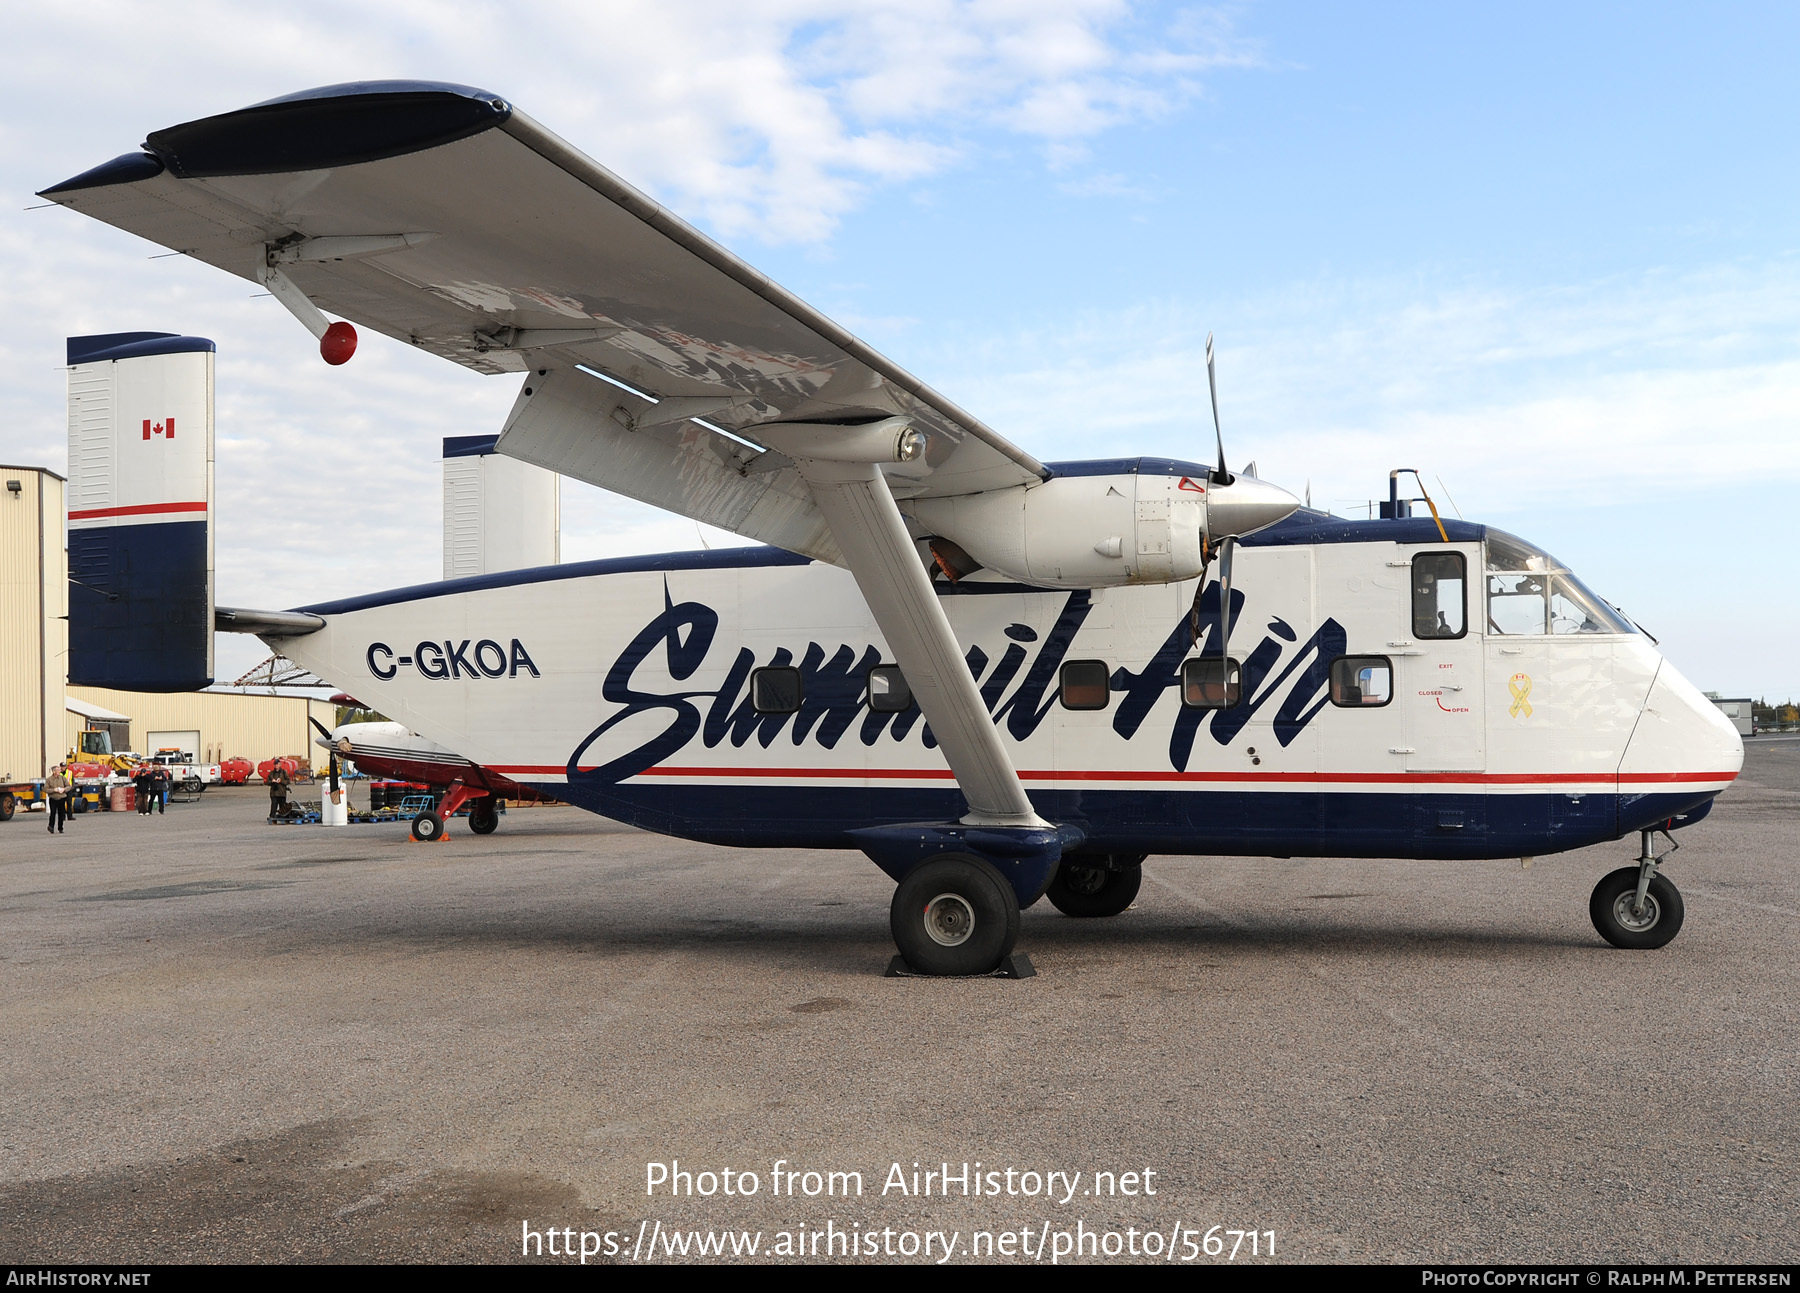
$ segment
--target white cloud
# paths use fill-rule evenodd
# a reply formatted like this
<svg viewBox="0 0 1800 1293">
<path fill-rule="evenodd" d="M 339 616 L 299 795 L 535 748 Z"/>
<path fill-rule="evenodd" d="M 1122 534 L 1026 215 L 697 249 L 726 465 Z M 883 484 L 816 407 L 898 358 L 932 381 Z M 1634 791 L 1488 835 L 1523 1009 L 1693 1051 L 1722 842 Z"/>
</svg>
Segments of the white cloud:
<svg viewBox="0 0 1800 1293">
<path fill-rule="evenodd" d="M 1075 181 L 1062 181 L 1057 184 L 1058 191 L 1077 197 L 1121 197 L 1147 201 L 1152 195 L 1150 189 L 1130 183 L 1122 174 L 1104 172 L 1091 175 Z"/>
<path fill-rule="evenodd" d="M 100 0 L 84 6 L 40 5 L 9 16 L 8 86 L 44 116 L 4 126 L 5 173 L 48 183 L 136 144 L 139 132 L 320 84 L 395 76 L 460 81 L 502 93 L 609 165 L 727 235 L 806 241 L 822 238 L 876 186 L 914 179 L 971 157 L 973 134 L 1012 131 L 1054 147 L 1172 108 L 1193 95 L 1205 70 L 1255 63 L 1255 49 L 1232 35 L 1226 18 L 1185 12 L 1157 24 L 1138 18 L 1123 0 L 873 0 L 847 7 L 838 0 L 615 0 L 605 5 L 546 0 L 529 7 L 405 0 L 377 7 L 334 0 L 283 10 L 231 0 L 195 0 L 173 24 L 163 8 Z"/>
<path fill-rule="evenodd" d="M 378 6 L 334 0 L 283 9 L 224 0 L 194 0 L 173 22 L 167 9 L 115 0 L 31 6 L 9 14 L 5 77 L 16 99 L 33 106 L 0 124 L 0 306 L 13 325 L 1 339 L 0 460 L 61 466 L 65 461 L 63 337 L 143 328 L 218 337 L 219 588 L 222 601 L 281 606 L 438 576 L 438 436 L 494 431 L 513 398 L 515 382 L 486 380 L 367 334 L 354 364 L 326 372 L 292 319 L 245 284 L 181 259 L 149 260 L 159 250 L 64 210 L 23 211 L 38 189 L 135 147 L 147 131 L 313 86 L 351 80 L 413 77 L 469 83 L 499 92 L 631 180 L 727 237 L 819 241 L 875 187 L 913 179 L 972 158 L 978 134 L 1022 133 L 1035 143 L 1067 142 L 1181 101 L 1201 71 L 1234 57 L 1216 40 L 1144 26 L 1120 0 L 874 2 L 846 8 L 839 0 L 614 0 L 605 6 L 550 0 L 528 7 L 412 0 Z M 571 557 L 694 544 L 690 523 L 583 491 L 571 495 L 565 549 Z"/>
<path fill-rule="evenodd" d="M 1265 476 L 1297 488 L 1310 478 L 1317 501 L 1370 497 L 1384 490 L 1388 468 L 1405 465 L 1445 477 L 1465 510 L 1518 507 L 1521 499 L 1606 503 L 1658 498 L 1736 480 L 1800 482 L 1800 264 L 1785 262 L 1530 289 L 1423 287 L 1417 282 L 1304 284 L 1251 300 L 1217 302 L 1207 319 L 1192 305 L 1163 305 L 1060 321 L 1056 331 L 1006 337 L 945 337 L 932 367 L 934 383 L 1044 457 L 1158 453 L 1210 461 L 1213 441 L 1203 355 L 1208 325 L 1218 322 L 1217 353 L 1227 452 L 1234 466 L 1254 457 Z"/>
</svg>

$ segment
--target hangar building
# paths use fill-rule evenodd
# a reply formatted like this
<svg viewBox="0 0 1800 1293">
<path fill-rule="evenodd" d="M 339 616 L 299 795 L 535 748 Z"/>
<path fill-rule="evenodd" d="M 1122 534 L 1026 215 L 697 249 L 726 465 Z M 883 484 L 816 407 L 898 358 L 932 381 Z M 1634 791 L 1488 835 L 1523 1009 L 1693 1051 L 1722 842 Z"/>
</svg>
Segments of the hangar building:
<svg viewBox="0 0 1800 1293">
<path fill-rule="evenodd" d="M 152 752 L 160 745 L 179 745 L 207 762 L 234 755 L 258 761 L 277 755 L 310 755 L 315 749 L 309 716 L 333 726 L 335 706 L 309 697 L 222 691 L 147 693 L 67 686 L 68 580 L 64 523 L 65 478 L 47 468 L 0 465 L 0 782 L 37 780 L 77 746 L 79 733 L 90 728 L 111 730 L 115 748 Z"/>
<path fill-rule="evenodd" d="M 67 666 L 67 557 L 64 536 L 65 477 L 39 467 L 0 466 L 0 781 L 37 780 L 64 754 L 64 684 Z"/>
</svg>

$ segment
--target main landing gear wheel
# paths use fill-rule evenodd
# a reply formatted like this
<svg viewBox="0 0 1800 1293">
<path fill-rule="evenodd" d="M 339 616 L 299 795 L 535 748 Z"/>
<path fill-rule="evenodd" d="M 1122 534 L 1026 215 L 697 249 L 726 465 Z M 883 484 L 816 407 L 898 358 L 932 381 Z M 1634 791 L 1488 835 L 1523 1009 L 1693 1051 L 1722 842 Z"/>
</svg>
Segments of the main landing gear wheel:
<svg viewBox="0 0 1800 1293">
<path fill-rule="evenodd" d="M 493 833 L 499 824 L 497 802 L 491 795 L 473 802 L 470 806 L 468 823 L 472 832 L 478 835 L 485 835 Z"/>
<path fill-rule="evenodd" d="M 1073 858 L 1064 858 L 1060 864 L 1045 894 L 1057 909 L 1066 915 L 1079 918 L 1116 916 L 1128 908 L 1139 892 L 1142 878 L 1141 865 L 1132 865 L 1118 869 L 1100 865 L 1090 865 Z"/>
<path fill-rule="evenodd" d="M 1634 866 L 1618 869 L 1604 877 L 1595 888 L 1590 900 L 1590 915 L 1596 929 L 1605 940 L 1619 948 L 1637 950 L 1659 948 L 1671 941 L 1680 930 L 1684 917 L 1684 904 L 1676 887 L 1660 873 L 1650 880 L 1641 912 L 1636 905 L 1640 868 Z"/>
<path fill-rule="evenodd" d="M 433 809 L 420 812 L 414 819 L 411 834 L 413 839 L 422 842 L 434 842 L 443 836 L 445 829 L 445 821 Z"/>
<path fill-rule="evenodd" d="M 894 941 L 907 963 L 920 975 L 969 976 L 992 973 L 1013 948 L 1020 930 L 1020 910 L 1014 890 L 991 863 L 969 854 L 941 854 L 916 867 L 897 886 L 889 915 Z"/>
</svg>

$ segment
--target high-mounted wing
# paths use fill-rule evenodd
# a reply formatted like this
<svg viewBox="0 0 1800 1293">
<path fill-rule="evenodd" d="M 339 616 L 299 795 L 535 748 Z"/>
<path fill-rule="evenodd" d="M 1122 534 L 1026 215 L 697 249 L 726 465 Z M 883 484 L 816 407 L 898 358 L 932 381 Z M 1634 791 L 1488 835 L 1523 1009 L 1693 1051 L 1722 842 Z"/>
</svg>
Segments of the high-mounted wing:
<svg viewBox="0 0 1800 1293">
<path fill-rule="evenodd" d="M 833 561 L 842 559 L 794 464 L 758 436 L 767 423 L 860 424 L 901 415 L 928 438 L 918 459 L 883 467 L 896 498 L 964 494 L 1034 482 L 1047 474 L 1035 459 L 492 93 L 454 85 L 380 81 L 327 87 L 158 131 L 136 152 L 46 190 L 43 196 L 277 291 L 291 283 L 317 306 L 478 371 L 528 373 L 501 450 L 753 538 Z"/>
<path fill-rule="evenodd" d="M 968 825 L 1043 827 L 992 724 L 895 500 L 1019 489 L 1049 476 L 1042 465 L 497 97 L 461 86 L 366 82 L 315 91 L 151 133 L 145 148 L 49 189 L 42 195 L 264 285 L 321 337 L 323 355 L 340 363 L 320 307 L 483 372 L 526 372 L 499 449 L 733 531 L 851 568 L 969 802 Z"/>
</svg>

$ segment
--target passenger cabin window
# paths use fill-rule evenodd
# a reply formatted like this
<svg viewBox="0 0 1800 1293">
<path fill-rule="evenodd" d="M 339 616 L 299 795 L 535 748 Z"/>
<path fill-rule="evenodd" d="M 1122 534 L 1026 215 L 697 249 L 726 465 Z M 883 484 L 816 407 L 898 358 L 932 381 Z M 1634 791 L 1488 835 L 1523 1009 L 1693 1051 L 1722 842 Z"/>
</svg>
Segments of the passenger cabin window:
<svg viewBox="0 0 1800 1293">
<path fill-rule="evenodd" d="M 1594 634 L 1619 634 L 1636 632 L 1629 621 L 1584 586 L 1566 567 L 1544 552 L 1507 533 L 1490 528 L 1487 539 L 1488 632 L 1501 635 Z"/>
<path fill-rule="evenodd" d="M 802 696 L 801 676 L 798 669 L 789 667 L 768 667 L 754 670 L 751 676 L 751 692 L 755 712 L 766 714 L 783 714 L 796 712 L 801 708 Z"/>
<path fill-rule="evenodd" d="M 1450 639 L 1463 637 L 1466 632 L 1466 562 L 1463 554 L 1455 552 L 1420 552 L 1412 560 L 1412 607 L 1413 635 L 1420 639 Z"/>
<path fill-rule="evenodd" d="M 870 668 L 868 676 L 868 700 L 870 710 L 879 713 L 899 713 L 911 708 L 913 702 L 909 688 L 898 665 L 881 665 Z"/>
<path fill-rule="evenodd" d="M 1102 661 L 1092 660 L 1068 661 L 1062 665 L 1060 673 L 1060 697 L 1063 707 L 1074 710 L 1104 710 L 1109 704 L 1110 668 Z"/>
<path fill-rule="evenodd" d="M 1221 709 L 1235 706 L 1240 700 L 1241 676 L 1239 662 L 1213 656 L 1187 660 L 1182 667 L 1182 704 L 1192 708 Z"/>
<path fill-rule="evenodd" d="M 1330 700 L 1334 705 L 1342 707 L 1386 706 L 1392 695 L 1392 668 L 1388 658 L 1377 656 L 1349 656 L 1336 659 L 1330 667 Z"/>
</svg>

